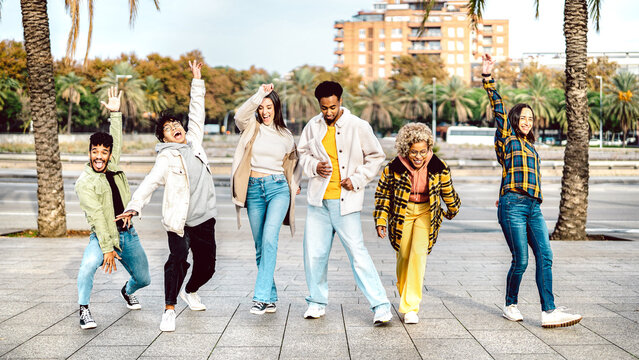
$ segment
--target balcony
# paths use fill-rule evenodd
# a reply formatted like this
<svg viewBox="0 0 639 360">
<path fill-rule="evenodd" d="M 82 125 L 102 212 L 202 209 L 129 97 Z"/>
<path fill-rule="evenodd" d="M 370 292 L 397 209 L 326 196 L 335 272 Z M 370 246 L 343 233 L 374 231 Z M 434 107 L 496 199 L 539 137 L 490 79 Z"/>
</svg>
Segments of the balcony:
<svg viewBox="0 0 639 360">
<path fill-rule="evenodd" d="M 343 29 L 344 25 L 344 22 L 342 21 L 336 21 L 334 25 L 334 28 L 337 29 Z"/>
<path fill-rule="evenodd" d="M 424 47 L 409 47 L 408 49 L 408 53 L 412 55 L 413 54 L 423 54 L 440 55 L 441 53 L 441 49 L 432 49 Z"/>
<path fill-rule="evenodd" d="M 344 49 L 342 48 L 335 48 L 334 50 L 334 54 L 340 55 L 344 53 Z"/>
</svg>

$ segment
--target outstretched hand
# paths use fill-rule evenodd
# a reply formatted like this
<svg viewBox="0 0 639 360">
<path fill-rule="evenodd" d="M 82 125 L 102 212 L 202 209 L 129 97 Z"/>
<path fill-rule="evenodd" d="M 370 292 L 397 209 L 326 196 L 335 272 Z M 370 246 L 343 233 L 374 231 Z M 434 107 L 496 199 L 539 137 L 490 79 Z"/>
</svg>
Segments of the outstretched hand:
<svg viewBox="0 0 639 360">
<path fill-rule="evenodd" d="M 193 60 L 193 62 L 189 61 L 188 63 L 194 79 L 201 79 L 201 74 L 202 62 L 198 63 L 197 60 Z"/>
<path fill-rule="evenodd" d="M 484 54 L 482 57 L 482 73 L 485 74 L 491 74 L 491 73 L 496 62 L 497 61 L 492 58 L 492 56 L 488 54 Z"/>
<path fill-rule="evenodd" d="M 122 220 L 123 222 L 123 226 L 128 229 L 131 225 L 131 220 L 132 216 L 136 216 L 137 215 L 137 211 L 130 210 L 130 211 L 125 212 L 116 216 L 114 221 Z"/>
<path fill-rule="evenodd" d="M 111 87 L 107 90 L 108 103 L 101 101 L 101 104 L 107 109 L 112 112 L 118 112 L 120 108 L 121 98 L 123 93 L 120 89 L 119 94 L 117 94 L 117 90 L 115 86 Z"/>
</svg>

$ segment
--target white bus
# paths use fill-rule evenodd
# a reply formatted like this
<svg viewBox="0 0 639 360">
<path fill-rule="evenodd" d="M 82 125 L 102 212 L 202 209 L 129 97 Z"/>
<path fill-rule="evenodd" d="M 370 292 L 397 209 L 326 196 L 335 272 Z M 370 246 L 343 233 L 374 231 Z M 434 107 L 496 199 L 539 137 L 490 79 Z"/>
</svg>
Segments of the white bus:
<svg viewBox="0 0 639 360">
<path fill-rule="evenodd" d="M 446 137 L 446 142 L 453 144 L 489 145 L 494 145 L 494 137 L 496 128 L 483 128 L 472 126 L 451 126 L 447 128 Z"/>
</svg>

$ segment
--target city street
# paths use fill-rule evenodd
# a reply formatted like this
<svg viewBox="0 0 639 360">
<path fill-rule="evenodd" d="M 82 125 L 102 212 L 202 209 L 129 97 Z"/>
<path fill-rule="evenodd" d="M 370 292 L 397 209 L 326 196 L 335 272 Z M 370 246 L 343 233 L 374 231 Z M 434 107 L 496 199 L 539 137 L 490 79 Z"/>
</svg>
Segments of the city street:
<svg viewBox="0 0 639 360">
<path fill-rule="evenodd" d="M 152 284 L 137 293 L 143 307 L 141 311 L 127 310 L 118 292 L 128 277 L 121 266 L 115 275 L 97 274 L 90 307 L 99 326 L 93 330 L 82 330 L 78 327 L 76 274 L 87 239 L 0 238 L 0 298 L 7 306 L 0 308 L 0 358 L 145 359 L 171 358 L 190 359 L 367 359 L 371 358 L 408 359 L 470 358 L 475 359 L 632 359 L 639 356 L 639 257 L 638 186 L 621 182 L 592 184 L 590 190 L 588 232 L 605 234 L 635 241 L 553 242 L 555 303 L 582 314 L 585 320 L 571 328 L 549 329 L 540 328 L 539 299 L 534 281 L 534 262 L 532 257 L 521 288 L 520 305 L 525 321 L 516 324 L 501 318 L 505 277 L 511 258 L 496 220 L 494 203 L 498 184 L 484 179 L 462 178 L 455 185 L 464 203 L 456 219 L 444 222 L 438 242 L 428 260 L 420 324 L 404 325 L 397 314 L 398 298 L 395 286 L 395 255 L 387 241 L 375 238 L 372 220 L 372 188 L 368 188 L 362 220 L 366 242 L 395 310 L 391 324 L 374 328 L 366 300 L 355 286 L 348 259 L 339 241 L 335 239 L 329 270 L 330 298 L 326 316 L 318 320 L 304 320 L 306 288 L 302 257 L 302 241 L 305 210 L 304 190 L 297 200 L 296 217 L 298 230 L 293 238 L 286 227 L 281 231 L 276 280 L 280 299 L 277 313 L 258 316 L 249 313 L 256 272 L 253 243 L 245 212 L 242 217 L 243 226 L 238 232 L 228 187 L 218 186 L 217 271 L 212 280 L 199 291 L 208 309 L 204 312 L 191 312 L 179 299 L 176 333 L 161 333 L 159 327 L 163 301 L 163 265 L 167 255 L 166 236 L 159 222 L 162 191 L 158 191 L 135 224 L 150 261 Z M 36 183 L 31 179 L 0 179 L 0 227 L 4 231 L 36 227 Z M 88 228 L 74 192 L 72 181 L 65 181 L 69 229 Z M 542 207 L 551 230 L 558 212 L 559 182 L 544 184 L 545 203 Z"/>
</svg>

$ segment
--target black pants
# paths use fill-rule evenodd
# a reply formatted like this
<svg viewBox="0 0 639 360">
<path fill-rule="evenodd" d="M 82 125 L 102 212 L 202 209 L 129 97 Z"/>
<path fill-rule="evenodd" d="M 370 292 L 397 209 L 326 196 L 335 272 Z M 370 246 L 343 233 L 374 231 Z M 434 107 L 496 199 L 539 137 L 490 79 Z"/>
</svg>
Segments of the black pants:
<svg viewBox="0 0 639 360">
<path fill-rule="evenodd" d="M 215 226 L 216 222 L 215 218 L 211 218 L 203 223 L 193 227 L 184 226 L 185 236 L 181 237 L 177 234 L 173 232 L 167 232 L 170 254 L 164 267 L 165 305 L 175 305 L 177 302 L 177 297 L 185 278 L 190 265 L 187 261 L 188 253 L 190 248 L 193 255 L 193 267 L 191 276 L 185 288 L 186 292 L 195 292 L 203 285 L 211 279 L 215 271 L 216 254 L 215 231 Z"/>
</svg>

